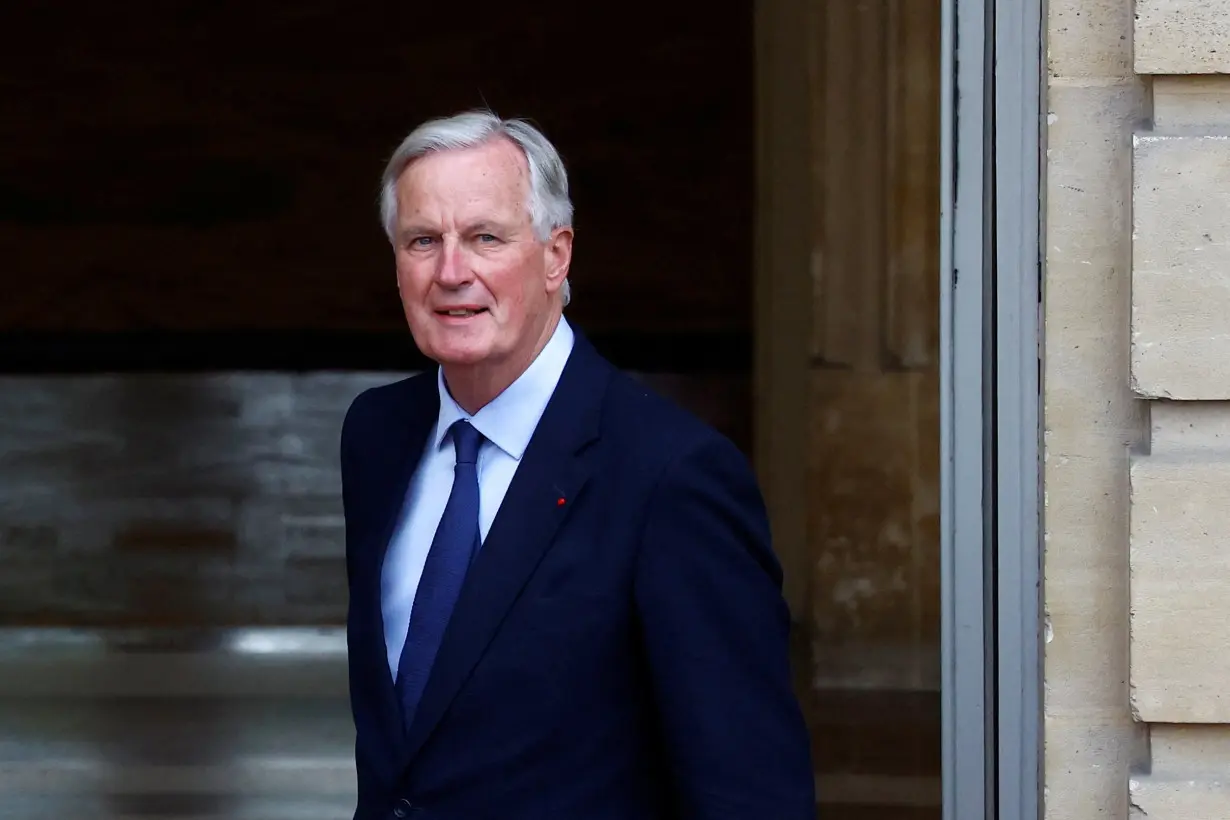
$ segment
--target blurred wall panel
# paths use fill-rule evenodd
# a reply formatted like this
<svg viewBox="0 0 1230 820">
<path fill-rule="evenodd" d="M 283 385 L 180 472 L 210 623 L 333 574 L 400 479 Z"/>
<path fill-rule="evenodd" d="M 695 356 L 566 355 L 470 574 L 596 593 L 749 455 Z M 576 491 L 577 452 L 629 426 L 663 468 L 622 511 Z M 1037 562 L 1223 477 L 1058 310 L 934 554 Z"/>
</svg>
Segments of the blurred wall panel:
<svg viewBox="0 0 1230 820">
<path fill-rule="evenodd" d="M 190 628 L 273 625 L 342 625 L 347 601 L 338 450 L 340 428 L 349 401 L 365 388 L 401 377 L 390 373 L 247 374 L 105 375 L 78 377 L 4 377 L 0 385 L 0 626 L 31 625 Z M 751 426 L 747 377 L 737 375 L 686 376 L 653 374 L 640 377 L 711 422 L 746 448 Z"/>
</svg>

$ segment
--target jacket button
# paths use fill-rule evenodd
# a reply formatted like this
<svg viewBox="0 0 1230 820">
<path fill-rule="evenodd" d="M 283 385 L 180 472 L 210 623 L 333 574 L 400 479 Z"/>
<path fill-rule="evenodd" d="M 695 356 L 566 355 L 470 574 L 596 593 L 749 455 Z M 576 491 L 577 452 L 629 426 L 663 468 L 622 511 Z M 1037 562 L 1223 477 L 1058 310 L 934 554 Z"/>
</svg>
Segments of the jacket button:
<svg viewBox="0 0 1230 820">
<path fill-rule="evenodd" d="M 399 799 L 394 807 L 393 812 L 395 817 L 400 819 L 409 817 L 413 807 L 411 803 L 405 799 Z"/>
</svg>

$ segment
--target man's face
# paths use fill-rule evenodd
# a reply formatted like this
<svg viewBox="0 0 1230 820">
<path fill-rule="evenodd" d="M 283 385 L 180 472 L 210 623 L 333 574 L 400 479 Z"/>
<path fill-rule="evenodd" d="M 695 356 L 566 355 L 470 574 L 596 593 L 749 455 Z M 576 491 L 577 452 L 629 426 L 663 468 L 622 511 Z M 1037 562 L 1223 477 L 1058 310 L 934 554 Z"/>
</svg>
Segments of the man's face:
<svg viewBox="0 0 1230 820">
<path fill-rule="evenodd" d="M 535 238 L 528 209 L 529 171 L 525 157 L 512 142 L 499 138 L 477 148 L 429 153 L 408 165 L 396 184 L 398 215 L 393 238 L 398 285 L 404 312 L 416 343 L 424 354 L 447 367 L 464 369 L 508 366 L 520 373 L 536 355 L 561 308 L 557 293 L 567 274 L 572 236 L 570 229 L 557 229 L 546 243 Z"/>
</svg>

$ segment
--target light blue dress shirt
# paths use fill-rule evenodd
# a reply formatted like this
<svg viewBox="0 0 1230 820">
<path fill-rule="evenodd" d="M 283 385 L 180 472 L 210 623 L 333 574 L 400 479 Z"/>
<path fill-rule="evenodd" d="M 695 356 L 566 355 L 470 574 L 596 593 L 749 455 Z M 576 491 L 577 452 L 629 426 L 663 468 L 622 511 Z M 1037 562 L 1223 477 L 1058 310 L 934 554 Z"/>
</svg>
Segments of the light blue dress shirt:
<svg viewBox="0 0 1230 820">
<path fill-rule="evenodd" d="M 450 439 L 446 442 L 449 427 L 458 419 L 467 419 L 484 437 L 477 464 L 480 489 L 480 536 L 485 540 L 522 457 L 561 376 L 573 346 L 574 333 L 562 316 L 550 340 L 526 371 L 505 390 L 471 417 L 449 395 L 441 369 L 436 373 L 441 406 L 438 420 L 408 487 L 402 513 L 387 550 L 382 570 L 381 599 L 388 662 L 393 679 L 396 675 L 419 580 L 452 487 L 456 453 Z"/>
</svg>

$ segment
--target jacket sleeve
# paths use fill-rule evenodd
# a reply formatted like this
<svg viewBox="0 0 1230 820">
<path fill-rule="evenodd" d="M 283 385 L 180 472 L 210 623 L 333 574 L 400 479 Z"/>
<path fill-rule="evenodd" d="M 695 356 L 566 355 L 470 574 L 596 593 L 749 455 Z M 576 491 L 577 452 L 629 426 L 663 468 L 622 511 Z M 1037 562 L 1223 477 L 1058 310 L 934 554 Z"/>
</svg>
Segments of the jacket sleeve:
<svg viewBox="0 0 1230 820">
<path fill-rule="evenodd" d="M 771 549 L 767 515 L 749 464 L 733 444 L 715 435 L 687 451 L 664 472 L 651 498 L 637 564 L 635 596 L 680 817 L 690 820 L 814 820 L 816 813 L 809 735 L 791 681 L 789 657 L 789 616 L 781 591 L 782 570 Z"/>
<path fill-rule="evenodd" d="M 354 558 L 352 550 L 353 535 L 359 514 L 357 493 L 358 469 L 356 462 L 361 456 L 361 444 L 364 426 L 368 423 L 367 415 L 371 391 L 364 391 L 353 400 L 345 415 L 340 436 L 339 453 L 343 510 L 345 525 L 345 551 L 349 606 L 353 606 Z M 355 752 L 358 792 L 353 820 L 366 820 L 377 815 L 375 807 L 378 787 L 374 784 L 371 771 L 362 753 L 361 740 L 356 737 Z M 348 652 L 348 666 L 353 717 L 357 729 L 361 721 L 361 715 L 355 708 L 356 680 L 363 673 L 356 668 L 355 657 Z M 348 611 L 347 636 L 349 645 L 351 615 Z"/>
<path fill-rule="evenodd" d="M 348 585 L 353 581 L 353 571 L 350 547 L 350 537 L 355 511 L 354 497 L 356 439 L 359 434 L 358 428 L 362 423 L 361 418 L 365 393 L 360 393 L 351 403 L 344 417 L 339 440 L 339 468 L 341 484 L 343 515 L 346 536 L 345 541 L 346 568 Z"/>
</svg>

